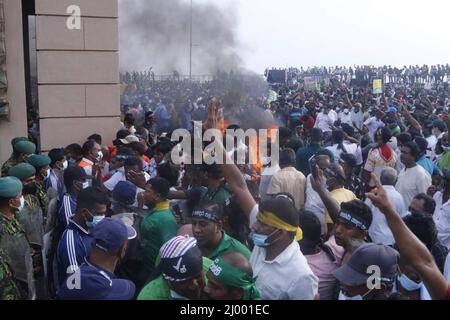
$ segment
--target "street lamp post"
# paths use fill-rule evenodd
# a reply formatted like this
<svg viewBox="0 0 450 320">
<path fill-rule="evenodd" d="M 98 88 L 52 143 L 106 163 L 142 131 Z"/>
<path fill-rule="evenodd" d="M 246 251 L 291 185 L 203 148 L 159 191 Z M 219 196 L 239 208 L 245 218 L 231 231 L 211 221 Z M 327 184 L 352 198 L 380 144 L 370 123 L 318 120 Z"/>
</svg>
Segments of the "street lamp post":
<svg viewBox="0 0 450 320">
<path fill-rule="evenodd" d="M 192 40 L 192 36 L 193 18 L 193 0 L 191 0 L 190 3 L 190 39 L 189 58 L 189 79 L 192 80 L 192 46 L 193 48 Z"/>
</svg>

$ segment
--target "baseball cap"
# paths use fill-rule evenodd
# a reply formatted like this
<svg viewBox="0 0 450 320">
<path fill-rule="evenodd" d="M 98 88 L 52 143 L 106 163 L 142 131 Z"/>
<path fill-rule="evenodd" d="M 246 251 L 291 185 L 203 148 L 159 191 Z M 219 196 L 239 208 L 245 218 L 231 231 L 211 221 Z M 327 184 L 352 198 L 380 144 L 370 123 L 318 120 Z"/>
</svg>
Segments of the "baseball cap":
<svg viewBox="0 0 450 320">
<path fill-rule="evenodd" d="M 365 284 L 370 276 L 373 275 L 372 266 L 377 266 L 380 270 L 380 281 L 390 282 L 394 279 L 397 273 L 398 267 L 397 263 L 399 255 L 395 249 L 385 245 L 372 243 L 368 243 L 361 246 L 355 250 L 346 264 L 337 269 L 333 273 L 334 277 L 341 283 L 347 286 L 357 286 Z"/>
<path fill-rule="evenodd" d="M 112 194 L 113 199 L 118 202 L 122 204 L 124 204 L 128 206 L 132 205 L 135 202 L 136 198 L 136 194 L 137 190 L 136 186 L 132 183 L 128 181 L 121 181 L 117 183 L 117 184 L 114 188 Z"/>
<path fill-rule="evenodd" d="M 398 111 L 396 107 L 391 106 L 391 107 L 388 108 L 386 112 L 387 113 L 397 113 L 397 111 Z"/>
<path fill-rule="evenodd" d="M 106 252 L 111 252 L 119 249 L 125 244 L 126 240 L 130 240 L 135 238 L 137 234 L 134 228 L 125 224 L 121 220 L 109 218 L 103 218 L 94 228 L 92 232 L 92 236 L 94 241 L 93 243 L 97 248 Z"/>
<path fill-rule="evenodd" d="M 136 287 L 132 281 L 123 279 L 115 279 L 113 275 L 86 262 L 85 264 L 81 265 L 77 272 L 80 274 L 80 289 L 68 288 L 64 283 L 57 294 L 61 300 L 129 300 L 133 299 L 136 291 Z"/>
</svg>

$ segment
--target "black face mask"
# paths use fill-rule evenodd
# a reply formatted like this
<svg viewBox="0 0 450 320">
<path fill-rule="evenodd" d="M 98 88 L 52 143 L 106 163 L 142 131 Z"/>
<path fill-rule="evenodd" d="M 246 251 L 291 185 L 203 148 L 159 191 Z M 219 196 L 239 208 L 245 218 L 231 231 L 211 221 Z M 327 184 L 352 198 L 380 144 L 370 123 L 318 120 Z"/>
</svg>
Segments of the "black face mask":
<svg viewBox="0 0 450 320">
<path fill-rule="evenodd" d="M 33 182 L 28 184 L 23 187 L 23 192 L 27 194 L 35 195 L 37 192 L 37 186 L 35 182 Z"/>
</svg>

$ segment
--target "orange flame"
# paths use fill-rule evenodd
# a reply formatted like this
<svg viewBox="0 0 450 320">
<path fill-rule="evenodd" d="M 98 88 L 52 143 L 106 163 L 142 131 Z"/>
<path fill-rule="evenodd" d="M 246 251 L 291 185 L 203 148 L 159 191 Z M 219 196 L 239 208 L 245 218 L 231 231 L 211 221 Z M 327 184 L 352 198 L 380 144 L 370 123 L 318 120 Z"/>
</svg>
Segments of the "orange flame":
<svg viewBox="0 0 450 320">
<path fill-rule="evenodd" d="M 219 120 L 218 124 L 218 128 L 224 135 L 227 128 L 230 124 L 230 122 L 226 120 L 222 119 L 223 120 Z"/>
</svg>

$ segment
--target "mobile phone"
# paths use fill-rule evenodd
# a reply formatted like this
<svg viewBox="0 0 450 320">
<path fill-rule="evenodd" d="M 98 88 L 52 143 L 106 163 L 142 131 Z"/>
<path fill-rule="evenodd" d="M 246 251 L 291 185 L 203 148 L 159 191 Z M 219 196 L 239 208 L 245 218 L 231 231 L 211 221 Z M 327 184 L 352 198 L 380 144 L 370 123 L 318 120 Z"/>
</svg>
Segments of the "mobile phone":
<svg viewBox="0 0 450 320">
<path fill-rule="evenodd" d="M 311 172 L 313 177 L 316 178 L 318 177 L 317 163 L 317 159 L 316 161 L 315 156 L 313 156 L 309 159 L 309 163 L 310 171 Z"/>
</svg>

